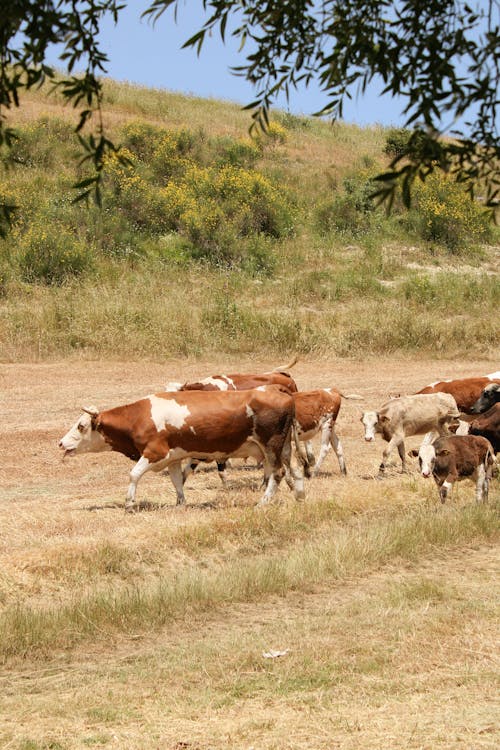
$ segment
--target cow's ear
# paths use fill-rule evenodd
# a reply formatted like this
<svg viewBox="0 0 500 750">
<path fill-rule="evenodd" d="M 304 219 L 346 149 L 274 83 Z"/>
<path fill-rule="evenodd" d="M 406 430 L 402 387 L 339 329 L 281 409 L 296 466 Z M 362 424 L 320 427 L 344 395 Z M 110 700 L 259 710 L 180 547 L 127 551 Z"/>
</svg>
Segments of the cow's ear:
<svg viewBox="0 0 500 750">
<path fill-rule="evenodd" d="M 89 414 L 91 417 L 91 424 L 95 426 L 99 412 L 99 410 L 94 406 L 85 406 L 81 408 L 83 412 Z"/>
<path fill-rule="evenodd" d="M 377 412 L 377 414 L 378 422 L 381 423 L 387 422 L 389 421 L 389 417 L 385 415 L 380 416 Z"/>
<path fill-rule="evenodd" d="M 436 455 L 448 455 L 452 452 L 450 450 L 446 448 L 442 448 L 436 452 Z"/>
<path fill-rule="evenodd" d="M 413 457 L 417 457 L 418 455 L 418 451 L 415 449 L 410 449 L 412 450 L 408 451 L 408 456 Z"/>
</svg>

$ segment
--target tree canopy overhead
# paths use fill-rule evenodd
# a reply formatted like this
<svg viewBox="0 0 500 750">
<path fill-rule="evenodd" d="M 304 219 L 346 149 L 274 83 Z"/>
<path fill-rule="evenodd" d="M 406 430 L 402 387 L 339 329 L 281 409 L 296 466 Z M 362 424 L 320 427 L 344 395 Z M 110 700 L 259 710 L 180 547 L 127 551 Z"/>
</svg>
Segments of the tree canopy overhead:
<svg viewBox="0 0 500 750">
<path fill-rule="evenodd" d="M 400 183 L 404 201 L 409 204 L 411 184 L 416 177 L 423 178 L 436 167 L 450 171 L 473 192 L 478 185 L 488 207 L 498 207 L 500 184 L 500 142 L 496 120 L 498 101 L 500 53 L 500 0 L 465 1 L 461 0 L 201 0 L 205 21 L 199 31 L 183 44 L 200 52 L 207 36 L 217 30 L 223 41 L 229 34 L 240 40 L 242 64 L 233 70 L 254 85 L 255 99 L 246 106 L 252 112 L 253 126 L 266 128 L 271 107 L 280 93 L 288 94 L 292 88 L 318 81 L 326 102 L 319 114 L 342 118 L 344 99 L 367 87 L 377 78 L 383 81 L 385 92 L 405 101 L 403 114 L 413 134 L 405 155 L 396 157 L 387 173 L 380 176 L 380 197 L 390 203 Z M 126 0 L 0 0 L 0 142 L 10 143 L 14 133 L 5 124 L 5 110 L 18 105 L 22 91 L 52 79 L 66 100 L 79 110 L 78 130 L 84 151 L 82 159 L 93 165 L 93 174 L 79 184 L 83 196 L 98 185 L 105 151 L 115 147 L 106 137 L 101 123 L 102 75 L 106 73 L 107 59 L 98 36 L 103 17 L 112 16 L 117 23 Z M 189 12 L 190 0 L 154 0 L 145 4 L 143 16 L 155 22 L 166 20 L 166 11 Z M 47 48 L 53 43 L 62 43 L 61 62 L 68 73 L 61 78 L 46 62 Z M 84 127 L 97 112 L 97 126 L 90 136 Z"/>
</svg>

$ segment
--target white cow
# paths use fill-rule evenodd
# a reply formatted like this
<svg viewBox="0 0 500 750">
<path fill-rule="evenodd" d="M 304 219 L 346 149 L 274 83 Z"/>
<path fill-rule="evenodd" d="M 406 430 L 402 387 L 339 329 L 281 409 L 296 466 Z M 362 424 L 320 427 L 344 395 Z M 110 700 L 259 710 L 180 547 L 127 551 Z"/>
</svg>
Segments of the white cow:
<svg viewBox="0 0 500 750">
<path fill-rule="evenodd" d="M 402 463 L 402 471 L 406 472 L 404 437 L 428 433 L 424 442 L 431 442 L 434 436 L 450 434 L 449 427 L 451 423 L 455 423 L 460 415 L 455 399 L 448 393 L 434 393 L 432 394 L 403 396 L 389 400 L 377 411 L 368 411 L 363 413 L 361 420 L 365 428 L 365 440 L 369 442 L 374 441 L 376 433 L 380 433 L 382 437 L 388 444 L 383 453 L 383 457 L 379 469 L 379 477 L 383 475 L 390 455 L 393 449 L 397 447 Z"/>
</svg>

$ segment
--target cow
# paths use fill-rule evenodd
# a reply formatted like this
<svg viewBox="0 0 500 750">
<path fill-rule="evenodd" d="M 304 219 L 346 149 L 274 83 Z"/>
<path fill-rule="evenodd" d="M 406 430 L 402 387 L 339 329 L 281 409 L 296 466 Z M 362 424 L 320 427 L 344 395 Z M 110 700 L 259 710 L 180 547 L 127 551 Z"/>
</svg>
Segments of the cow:
<svg viewBox="0 0 500 750">
<path fill-rule="evenodd" d="M 441 392 L 450 394 L 454 397 L 460 411 L 467 414 L 471 413 L 471 409 L 480 396 L 486 386 L 492 383 L 500 383 L 500 370 L 480 377 L 474 377 L 451 380 L 438 381 L 429 385 L 417 392 L 418 395 Z"/>
<path fill-rule="evenodd" d="M 335 424 L 341 405 L 341 399 L 361 399 L 362 397 L 356 394 L 346 395 L 334 388 L 325 388 L 312 391 L 300 391 L 293 394 L 295 409 L 295 443 L 300 461 L 303 465 L 307 477 L 316 476 L 329 450 L 333 446 L 341 472 L 345 477 L 347 473 L 342 444 L 335 431 Z M 321 431 L 321 443 L 320 452 L 317 462 L 312 452 L 312 447 L 310 441 Z M 193 460 L 184 468 L 184 479 L 196 468 L 198 462 Z M 217 466 L 222 483 L 226 484 L 224 463 L 218 461 Z M 298 441 L 305 442 L 305 456 L 301 451 Z"/>
<path fill-rule="evenodd" d="M 146 472 L 167 470 L 177 492 L 177 505 L 185 505 L 183 486 L 182 461 L 188 458 L 208 460 L 225 460 L 230 457 L 251 456 L 264 463 L 265 492 L 259 504 L 266 504 L 272 499 L 285 472 L 298 500 L 304 496 L 303 476 L 290 466 L 294 405 L 292 396 L 277 385 L 263 390 L 216 392 L 207 393 L 194 391 L 175 393 L 163 392 L 148 396 L 133 403 L 102 411 L 92 407 L 85 408 L 82 415 L 58 443 L 65 456 L 88 452 L 116 451 L 137 462 L 130 473 L 130 480 L 125 503 L 125 511 L 134 511 L 137 482 Z"/>
<path fill-rule="evenodd" d="M 335 424 L 340 408 L 342 398 L 362 398 L 354 394 L 347 396 L 334 388 L 326 388 L 317 390 L 300 392 L 293 394 L 295 406 L 295 423 L 298 441 L 305 442 L 305 458 L 304 463 L 306 476 L 316 476 L 329 450 L 332 446 L 338 461 L 341 473 L 345 476 L 347 472 L 342 444 L 335 431 Z M 319 456 L 317 462 L 312 452 L 311 440 L 321 431 L 321 443 Z"/>
<path fill-rule="evenodd" d="M 479 415 L 469 422 L 469 434 L 482 436 L 489 440 L 495 453 L 500 453 L 500 403 L 496 403 L 489 409 L 485 412 Z"/>
<path fill-rule="evenodd" d="M 500 402 L 500 383 L 491 383 L 485 387 L 478 399 L 475 402 L 470 409 L 470 414 L 479 414 L 484 412 L 494 405 Z"/>
<path fill-rule="evenodd" d="M 436 431 L 439 435 L 449 434 L 449 425 L 455 422 L 460 415 L 454 397 L 444 392 L 434 394 L 421 394 L 397 397 L 389 400 L 377 411 L 368 411 L 363 413 L 361 420 L 365 429 L 365 440 L 369 442 L 375 440 L 375 433 L 380 433 L 382 437 L 388 444 L 383 453 L 383 457 L 379 469 L 379 479 L 383 476 L 388 460 L 393 448 L 397 447 L 402 463 L 402 472 L 406 472 L 406 464 L 404 438 L 408 436 L 429 433 L 427 439 L 429 443 Z"/>
<path fill-rule="evenodd" d="M 218 375 L 211 376 L 198 381 L 182 383 L 173 381 L 169 382 L 166 386 L 166 391 L 170 392 L 187 391 L 218 391 L 247 390 L 268 385 L 279 385 L 287 389 L 292 393 L 297 392 L 297 386 L 294 380 L 287 371 L 296 363 L 298 358 L 296 356 L 291 362 L 286 365 L 281 366 L 271 371 L 259 374 L 242 374 L 238 373 Z"/>
<path fill-rule="evenodd" d="M 476 481 L 476 501 L 479 503 L 488 499 L 489 482 L 491 478 L 496 461 L 491 444 L 487 439 L 481 436 L 472 435 L 460 436 L 451 435 L 437 438 L 434 442 L 422 444 L 418 452 L 412 450 L 411 455 L 418 455 L 421 474 L 426 478 L 432 475 L 439 489 L 439 495 L 441 502 L 445 502 L 455 482 L 469 478 Z"/>
</svg>

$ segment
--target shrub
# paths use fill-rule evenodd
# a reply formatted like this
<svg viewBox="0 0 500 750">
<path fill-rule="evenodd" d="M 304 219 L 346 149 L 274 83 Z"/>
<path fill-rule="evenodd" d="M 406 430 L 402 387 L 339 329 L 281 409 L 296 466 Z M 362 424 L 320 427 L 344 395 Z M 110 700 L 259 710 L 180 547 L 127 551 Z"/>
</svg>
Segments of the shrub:
<svg viewBox="0 0 500 750">
<path fill-rule="evenodd" d="M 391 128 L 387 134 L 384 148 L 384 152 L 392 158 L 401 158 L 405 156 L 417 156 L 425 148 L 433 147 L 429 137 L 422 131 L 403 128 Z"/>
<path fill-rule="evenodd" d="M 227 164 L 238 167 L 252 168 L 261 155 L 262 151 L 259 144 L 248 139 L 238 139 L 228 136 L 222 136 L 213 140 L 211 144 L 215 153 L 215 162 L 221 165 Z"/>
<path fill-rule="evenodd" d="M 257 234 L 275 238 L 283 237 L 291 232 L 293 223 L 291 208 L 284 195 L 259 173 L 226 165 L 219 169 L 191 167 L 180 181 L 170 183 L 161 193 L 167 215 L 167 224 L 180 232 L 192 244 L 194 255 L 219 263 L 239 263 L 242 256 L 241 240 Z"/>
<path fill-rule="evenodd" d="M 480 204 L 470 198 L 464 187 L 442 173 L 434 172 L 427 177 L 424 183 L 415 183 L 413 197 L 414 205 L 408 217 L 408 223 L 416 228 L 423 239 L 440 242 L 452 251 L 459 251 L 469 245 L 487 240 L 492 232 L 487 214 Z"/>
<path fill-rule="evenodd" d="M 74 142 L 74 133 L 71 124 L 62 119 L 42 117 L 37 120 L 16 129 L 16 137 L 10 149 L 4 151 L 3 158 L 6 163 L 16 164 L 28 167 L 39 167 L 48 168 L 52 167 L 57 159 L 65 158 L 65 152 L 63 148 L 63 144 Z"/>
<path fill-rule="evenodd" d="M 364 234 L 372 228 L 375 215 L 375 206 L 370 197 L 375 188 L 370 173 L 363 171 L 346 176 L 343 181 L 343 191 L 322 203 L 316 211 L 316 223 L 320 231 L 327 232 L 336 231 L 353 235 Z"/>
<path fill-rule="evenodd" d="M 34 223 L 20 239 L 18 262 L 22 280 L 29 282 L 39 282 L 51 285 L 60 285 L 71 276 L 78 276 L 89 270 L 93 264 L 92 255 L 88 248 L 63 226 L 56 224 L 42 228 Z"/>
</svg>

